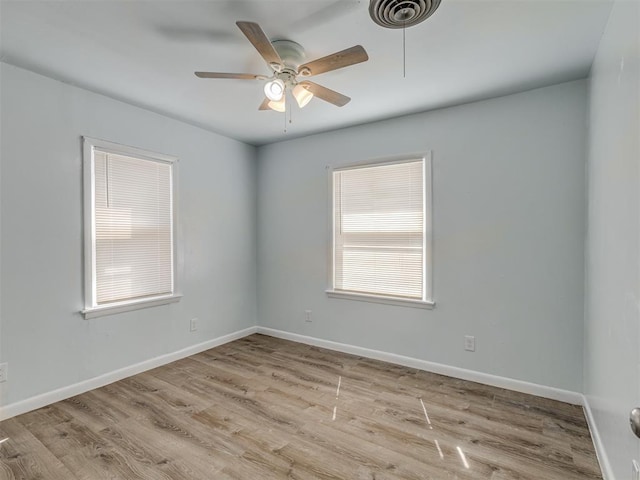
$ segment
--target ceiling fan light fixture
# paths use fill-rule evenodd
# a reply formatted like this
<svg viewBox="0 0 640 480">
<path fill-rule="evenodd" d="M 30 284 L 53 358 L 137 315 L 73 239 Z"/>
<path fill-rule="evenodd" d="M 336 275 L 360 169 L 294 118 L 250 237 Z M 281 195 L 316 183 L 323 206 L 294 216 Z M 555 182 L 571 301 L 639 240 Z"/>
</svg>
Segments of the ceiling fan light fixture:
<svg viewBox="0 0 640 480">
<path fill-rule="evenodd" d="M 281 99 L 276 101 L 272 100 L 268 102 L 267 106 L 271 109 L 278 112 L 283 113 L 285 112 L 286 108 L 285 98 L 284 95 L 280 98 Z"/>
<path fill-rule="evenodd" d="M 285 89 L 285 85 L 283 81 L 279 79 L 275 79 L 266 83 L 264 87 L 264 93 L 272 102 L 276 102 L 280 101 L 283 97 Z"/>
<path fill-rule="evenodd" d="M 197 78 L 257 80 L 262 80 L 265 97 L 257 109 L 263 111 L 271 109 L 280 112 L 286 112 L 286 97 L 289 91 L 301 108 L 307 105 L 314 96 L 323 101 L 339 107 L 345 106 L 351 99 L 344 95 L 318 84 L 304 80 L 298 89 L 298 77 L 309 77 L 355 65 L 367 61 L 369 57 L 362 45 L 357 45 L 303 64 L 306 58 L 304 48 L 297 43 L 290 40 L 270 40 L 256 22 L 237 21 L 236 24 L 243 34 L 273 71 L 270 77 L 262 75 L 245 73 L 204 72 L 200 71 L 194 72 Z M 390 1 L 403 4 L 399 14 L 403 19 L 407 18 L 413 13 L 407 2 L 440 2 L 440 0 L 370 0 L 373 1 Z"/>
<path fill-rule="evenodd" d="M 305 107 L 311 100 L 314 96 L 312 92 L 308 90 L 305 86 L 299 84 L 294 87 L 292 92 L 294 97 L 300 108 Z"/>
</svg>

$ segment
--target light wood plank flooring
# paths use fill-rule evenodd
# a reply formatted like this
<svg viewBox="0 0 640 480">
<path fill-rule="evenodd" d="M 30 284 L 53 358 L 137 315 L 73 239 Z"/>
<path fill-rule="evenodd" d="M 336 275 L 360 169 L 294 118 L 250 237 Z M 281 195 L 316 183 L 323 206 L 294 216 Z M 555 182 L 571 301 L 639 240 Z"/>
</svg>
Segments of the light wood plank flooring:
<svg viewBox="0 0 640 480">
<path fill-rule="evenodd" d="M 580 407 L 260 335 L 254 335 L 0 423 L 0 453 L 0 479 L 87 480 L 110 479 L 260 480 L 279 479 L 324 479 L 387 480 L 412 479 L 563 480 L 601 479 L 592 441 Z"/>
</svg>

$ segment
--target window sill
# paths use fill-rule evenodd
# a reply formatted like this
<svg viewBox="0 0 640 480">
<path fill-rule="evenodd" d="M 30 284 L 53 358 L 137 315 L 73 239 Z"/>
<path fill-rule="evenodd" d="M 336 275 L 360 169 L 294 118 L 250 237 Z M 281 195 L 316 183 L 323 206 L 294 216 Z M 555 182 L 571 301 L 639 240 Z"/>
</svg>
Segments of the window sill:
<svg viewBox="0 0 640 480">
<path fill-rule="evenodd" d="M 413 300 L 394 297 L 346 292 L 331 290 L 326 290 L 327 297 L 360 301 L 393 305 L 415 308 L 428 309 L 433 309 L 435 306 L 435 302 L 431 301 Z"/>
<path fill-rule="evenodd" d="M 183 296 L 179 294 L 169 296 L 161 297 L 123 304 L 115 304 L 85 309 L 79 312 L 83 314 L 85 319 L 89 319 L 136 310 L 146 308 L 158 306 L 178 302 Z"/>
</svg>

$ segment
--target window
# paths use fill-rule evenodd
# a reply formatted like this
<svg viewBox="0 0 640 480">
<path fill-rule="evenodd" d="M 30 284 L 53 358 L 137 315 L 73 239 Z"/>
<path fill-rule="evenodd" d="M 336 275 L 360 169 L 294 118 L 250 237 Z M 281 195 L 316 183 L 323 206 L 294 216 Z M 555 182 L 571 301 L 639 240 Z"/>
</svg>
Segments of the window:
<svg viewBox="0 0 640 480">
<path fill-rule="evenodd" d="M 84 142 L 85 226 L 85 307 L 82 313 L 88 318 L 178 301 L 180 296 L 176 294 L 175 180 L 176 158 L 85 137 Z"/>
<path fill-rule="evenodd" d="M 331 296 L 399 304 L 429 308 L 433 305 L 431 294 L 431 170 L 430 155 L 334 169 L 332 174 L 333 218 L 332 227 L 331 286 L 327 293 Z"/>
</svg>

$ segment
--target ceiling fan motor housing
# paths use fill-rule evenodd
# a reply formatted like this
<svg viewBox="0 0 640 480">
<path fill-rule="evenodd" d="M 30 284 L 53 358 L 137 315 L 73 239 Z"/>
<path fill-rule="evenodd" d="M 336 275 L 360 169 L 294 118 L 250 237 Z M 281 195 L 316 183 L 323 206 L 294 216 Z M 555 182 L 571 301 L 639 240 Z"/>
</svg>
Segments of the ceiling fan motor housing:
<svg viewBox="0 0 640 480">
<path fill-rule="evenodd" d="M 289 70 L 297 72 L 299 66 L 304 63 L 306 57 L 304 48 L 299 44 L 290 40 L 275 40 L 271 42 L 274 48 L 282 60 L 284 65 L 281 71 Z"/>
<path fill-rule="evenodd" d="M 409 27 L 420 23 L 430 17 L 440 5 L 440 0 L 370 0 L 369 11 L 370 15 L 374 22 L 381 26 L 386 28 L 397 29 Z"/>
</svg>

